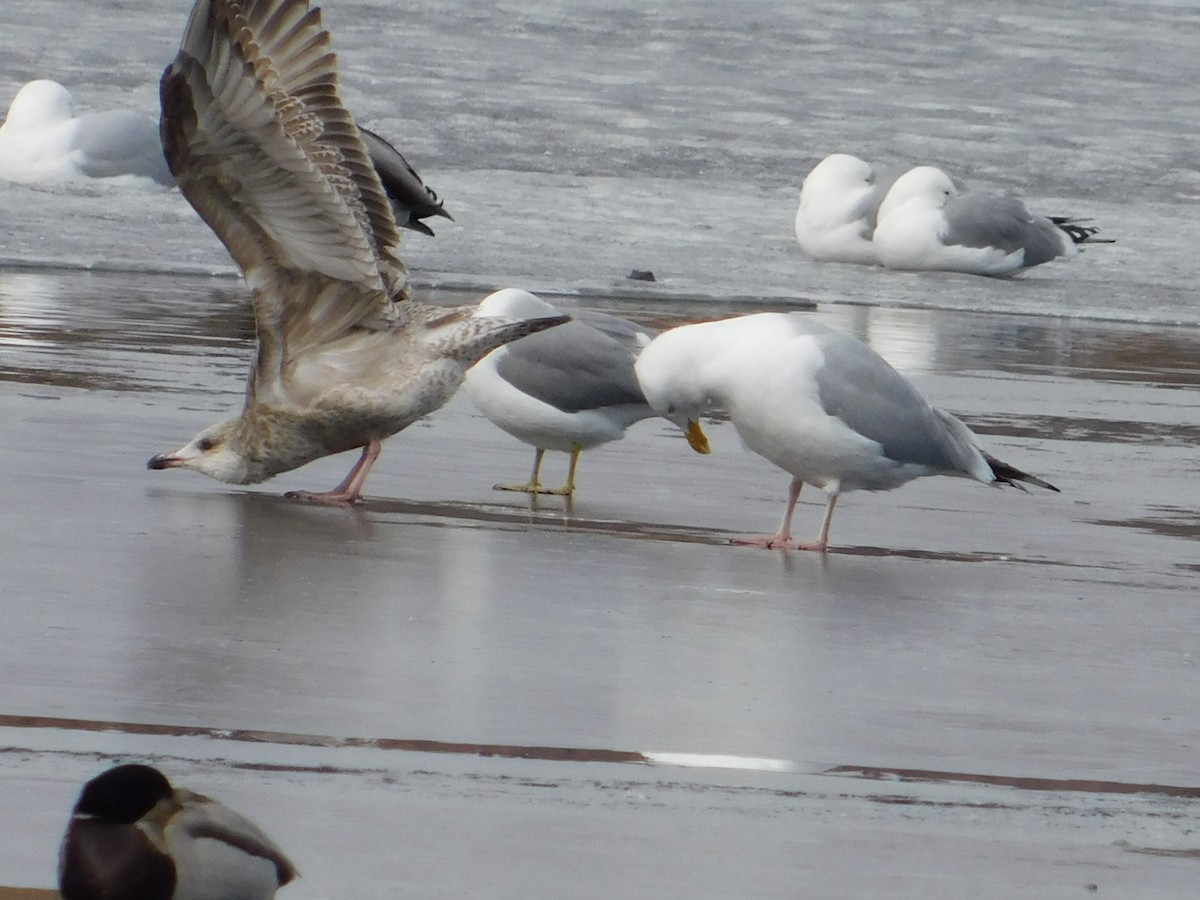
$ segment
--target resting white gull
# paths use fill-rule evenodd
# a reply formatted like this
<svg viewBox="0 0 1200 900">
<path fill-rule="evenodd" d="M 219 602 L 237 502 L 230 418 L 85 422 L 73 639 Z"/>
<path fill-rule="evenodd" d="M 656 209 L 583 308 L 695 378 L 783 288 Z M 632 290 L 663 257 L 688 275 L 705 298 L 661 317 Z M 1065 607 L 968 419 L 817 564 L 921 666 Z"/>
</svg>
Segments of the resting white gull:
<svg viewBox="0 0 1200 900">
<path fill-rule="evenodd" d="M 492 352 L 467 372 L 465 389 L 479 410 L 498 427 L 535 448 L 533 471 L 527 484 L 495 485 L 495 489 L 572 496 L 579 454 L 584 450 L 622 438 L 629 425 L 655 414 L 643 396 L 632 367 L 638 354 L 651 340 L 655 333 L 623 318 L 592 311 L 572 311 L 573 322 L 512 342 Z M 498 315 L 514 318 L 549 316 L 561 311 L 527 291 L 509 288 L 495 293 L 481 301 L 477 315 Z M 559 488 L 545 488 L 538 479 L 546 449 L 570 453 L 567 481 Z"/>
<path fill-rule="evenodd" d="M 177 54 L 161 82 L 163 144 L 181 190 L 238 262 L 252 291 L 258 342 L 242 413 L 205 429 L 179 450 L 151 458 L 151 469 L 188 468 L 232 484 L 257 483 L 327 455 L 360 448 L 361 456 L 344 481 L 332 491 L 288 495 L 324 503 L 355 503 L 383 440 L 443 405 L 458 388 L 468 367 L 500 344 L 566 321 L 563 315 L 519 322 L 495 317 L 473 317 L 474 307 L 447 309 L 420 304 L 407 297 L 405 266 L 397 255 L 400 239 L 392 209 L 355 124 L 338 97 L 336 61 L 318 11 L 305 0 L 197 0 Z"/>
<path fill-rule="evenodd" d="M 25 84 L 17 93 L 0 128 L 0 178 L 15 182 L 38 183 L 68 182 L 91 179 L 120 179 L 131 186 L 151 188 L 171 187 L 174 182 L 163 155 L 157 123 L 149 117 L 127 108 L 78 114 L 73 96 L 67 88 L 55 81 L 40 79 Z"/>
<path fill-rule="evenodd" d="M 147 765 L 125 764 L 106 770 L 85 784 L 76 803 L 60 850 L 59 883 L 62 900 L 114 900 L 121 897 L 154 900 L 224 897 L 245 900 L 268 900 L 299 874 L 280 848 L 253 822 L 218 801 L 186 789 L 173 787 L 161 772 Z"/>
<path fill-rule="evenodd" d="M 895 181 L 880 207 L 873 240 L 881 262 L 890 269 L 937 270 L 1005 277 L 1062 256 L 1075 256 L 1077 243 L 1095 241 L 1096 228 L 1079 225 L 1077 220 L 1066 218 L 1053 219 L 1030 213 L 1021 201 L 1011 196 L 988 192 L 960 193 L 949 175 L 934 166 L 921 166 L 908 171 Z"/>
<path fill-rule="evenodd" d="M 909 382 L 865 344 L 828 328 L 799 313 L 764 313 L 676 328 L 660 334 L 640 356 L 635 369 L 649 404 L 684 430 L 693 449 L 706 454 L 710 449 L 699 423 L 702 412 L 724 409 L 747 447 L 793 475 L 781 527 L 773 536 L 739 542 L 761 547 L 826 550 L 833 509 L 841 492 L 860 490 L 889 490 L 924 475 L 957 475 L 989 484 L 1029 483 L 1057 491 L 1052 485 L 998 460 L 981 449 L 974 434 L 959 419 L 930 405 Z M 794 542 L 790 526 L 800 489 L 807 482 L 830 494 L 819 537 L 811 543 Z"/>
<path fill-rule="evenodd" d="M 795 232 L 800 249 L 814 260 L 879 265 L 879 259 L 872 238 L 880 205 L 899 172 L 894 170 L 879 174 L 870 163 L 850 154 L 834 153 L 821 160 L 804 179 L 795 220 Z"/>
</svg>

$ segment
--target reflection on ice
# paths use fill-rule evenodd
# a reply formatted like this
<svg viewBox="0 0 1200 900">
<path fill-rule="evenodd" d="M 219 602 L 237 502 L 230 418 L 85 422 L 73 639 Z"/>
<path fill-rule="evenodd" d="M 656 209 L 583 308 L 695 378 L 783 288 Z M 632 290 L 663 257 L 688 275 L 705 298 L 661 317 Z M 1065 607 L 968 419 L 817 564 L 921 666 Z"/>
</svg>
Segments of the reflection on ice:
<svg viewBox="0 0 1200 900">
<path fill-rule="evenodd" d="M 664 765 L 700 768 L 719 768 L 749 771 L 782 772 L 795 772 L 801 770 L 797 764 L 789 760 L 735 756 L 729 755 L 667 752 L 645 752 L 645 756 L 649 762 Z"/>
</svg>

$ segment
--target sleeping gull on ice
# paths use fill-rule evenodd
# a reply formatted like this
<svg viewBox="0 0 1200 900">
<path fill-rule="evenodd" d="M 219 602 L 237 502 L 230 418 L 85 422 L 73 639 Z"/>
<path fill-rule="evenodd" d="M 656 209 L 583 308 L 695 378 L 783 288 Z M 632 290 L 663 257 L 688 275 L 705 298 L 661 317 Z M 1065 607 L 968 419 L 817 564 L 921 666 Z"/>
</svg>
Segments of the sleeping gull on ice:
<svg viewBox="0 0 1200 900">
<path fill-rule="evenodd" d="M 764 313 L 676 328 L 659 335 L 640 356 L 635 368 L 649 404 L 685 431 L 690 445 L 701 454 L 710 451 L 698 419 L 708 408 L 725 410 L 746 446 L 793 475 L 782 525 L 774 536 L 738 542 L 772 548 L 826 550 L 833 509 L 841 492 L 857 490 L 889 490 L 924 475 L 957 475 L 990 484 L 1028 483 L 1057 491 L 1052 485 L 998 460 L 981 449 L 974 434 L 954 416 L 930 406 L 908 381 L 862 342 L 827 328 L 800 313 Z M 792 541 L 791 522 L 799 493 L 806 482 L 830 494 L 819 538 L 809 544 Z"/>
<path fill-rule="evenodd" d="M 288 495 L 323 503 L 355 503 L 383 440 L 443 405 L 461 383 L 467 367 L 501 344 L 568 320 L 562 315 L 518 322 L 495 317 L 472 317 L 473 307 L 446 309 L 416 303 L 405 293 L 406 268 L 397 255 L 400 239 L 391 207 L 354 122 L 338 98 L 336 60 L 318 11 L 305 0 L 196 0 L 176 59 L 165 70 L 161 85 L 163 144 L 181 191 L 236 259 L 253 293 L 258 342 L 242 413 L 205 429 L 179 450 L 151 458 L 150 469 L 190 468 L 231 484 L 257 483 L 327 455 L 360 448 L 361 456 L 344 481 L 332 491 Z"/>
<path fill-rule="evenodd" d="M 176 184 L 162 151 L 158 121 L 129 109 L 77 114 L 74 98 L 62 84 L 46 79 L 29 82 L 18 92 L 0 129 L 0 179 L 33 183 L 69 182 L 84 179 L 115 179 L 134 186 L 168 188 Z M 432 231 L 421 219 L 435 215 L 452 219 L 440 200 L 394 146 L 374 132 L 359 128 L 371 160 L 381 180 L 398 225 L 432 235 Z"/>
<path fill-rule="evenodd" d="M 85 784 L 77 801 L 60 851 L 59 884 L 63 900 L 106 900 L 137 897 L 141 900 L 168 900 L 172 898 L 237 897 L 246 900 L 268 900 L 299 874 L 280 848 L 256 824 L 214 799 L 170 784 L 161 772 L 147 765 L 125 764 L 106 770 Z"/>
<path fill-rule="evenodd" d="M 895 181 L 880 207 L 873 240 L 881 262 L 891 269 L 952 271 L 1004 277 L 1062 256 L 1077 254 L 1076 244 L 1093 240 L 1096 228 L 1081 226 L 1076 220 L 1033 215 L 1015 197 L 989 192 L 960 193 L 948 174 L 935 167 L 921 166 L 908 171 Z"/>
<path fill-rule="evenodd" d="M 498 427 L 535 448 L 533 469 L 528 484 L 496 485 L 495 489 L 572 496 L 578 459 L 582 450 L 622 438 L 629 425 L 656 414 L 646 403 L 632 368 L 638 353 L 650 342 L 654 333 L 623 318 L 590 311 L 572 312 L 572 322 L 499 347 L 468 371 L 464 387 L 476 406 Z M 559 310 L 527 291 L 506 288 L 482 300 L 477 314 L 521 318 L 555 315 Z M 567 481 L 561 488 L 546 488 L 539 483 L 541 461 L 547 449 L 570 453 Z"/>
<path fill-rule="evenodd" d="M 127 108 L 78 114 L 74 99 L 67 88 L 53 80 L 41 79 L 26 83 L 17 93 L 0 128 L 0 178 L 11 181 L 34 183 L 118 178 L 133 186 L 153 188 L 171 187 L 174 182 L 163 155 L 157 123 L 147 116 Z"/>
<path fill-rule="evenodd" d="M 878 175 L 871 164 L 853 155 L 836 153 L 824 158 L 812 169 L 803 182 L 795 222 L 795 233 L 801 250 L 814 260 L 877 265 L 879 260 L 872 238 L 880 205 L 899 172 L 894 171 Z"/>
</svg>

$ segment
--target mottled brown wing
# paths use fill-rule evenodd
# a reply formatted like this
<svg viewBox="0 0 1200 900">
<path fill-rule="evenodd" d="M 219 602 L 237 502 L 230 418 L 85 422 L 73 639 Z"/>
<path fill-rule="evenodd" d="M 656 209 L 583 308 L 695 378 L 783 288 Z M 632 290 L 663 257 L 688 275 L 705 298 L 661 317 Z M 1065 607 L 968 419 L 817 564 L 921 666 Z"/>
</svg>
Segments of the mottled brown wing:
<svg viewBox="0 0 1200 900">
<path fill-rule="evenodd" d="M 219 237 L 243 271 L 253 291 L 260 344 L 253 387 L 261 394 L 280 388 L 280 374 L 287 360 L 337 337 L 352 327 L 399 319 L 406 269 L 396 254 L 400 239 L 392 212 L 353 119 L 338 97 L 336 61 L 318 11 L 305 0 L 196 0 L 176 58 L 165 70 L 161 83 L 162 137 L 166 157 L 184 195 Z"/>
</svg>

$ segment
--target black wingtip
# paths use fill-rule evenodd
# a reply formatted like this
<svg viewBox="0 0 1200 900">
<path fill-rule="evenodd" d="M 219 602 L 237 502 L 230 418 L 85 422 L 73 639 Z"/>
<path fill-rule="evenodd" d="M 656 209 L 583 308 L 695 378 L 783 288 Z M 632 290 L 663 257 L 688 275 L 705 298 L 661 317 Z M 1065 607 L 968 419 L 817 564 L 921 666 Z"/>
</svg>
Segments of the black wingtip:
<svg viewBox="0 0 1200 900">
<path fill-rule="evenodd" d="M 1050 216 L 1050 221 L 1059 229 L 1069 236 L 1074 244 L 1089 243 L 1116 243 L 1115 239 L 1099 238 L 1094 236 L 1100 231 L 1099 227 L 1080 224 L 1092 220 L 1066 216 Z"/>
<path fill-rule="evenodd" d="M 1011 465 L 997 459 L 989 454 L 983 453 L 984 457 L 990 467 L 996 483 L 1008 485 L 1024 489 L 1024 484 L 1029 484 L 1058 493 L 1060 489 L 1046 481 L 1022 471 Z"/>
</svg>

